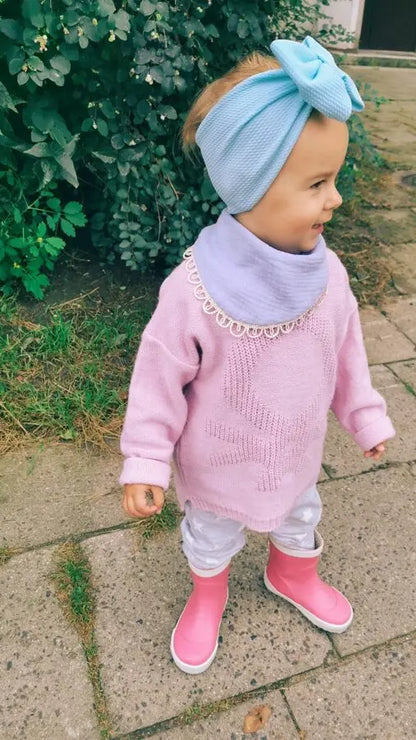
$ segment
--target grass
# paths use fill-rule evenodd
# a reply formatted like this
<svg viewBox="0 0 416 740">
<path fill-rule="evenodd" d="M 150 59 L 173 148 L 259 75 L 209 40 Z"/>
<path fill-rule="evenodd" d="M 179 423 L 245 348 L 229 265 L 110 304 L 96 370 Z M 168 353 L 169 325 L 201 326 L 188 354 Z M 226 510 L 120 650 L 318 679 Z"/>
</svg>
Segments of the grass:
<svg viewBox="0 0 416 740">
<path fill-rule="evenodd" d="M 58 599 L 62 606 L 67 619 L 77 632 L 81 641 L 88 668 L 89 677 L 93 686 L 94 705 L 102 739 L 107 740 L 110 736 L 110 721 L 104 692 L 102 684 L 95 632 L 95 596 L 91 581 L 91 573 L 88 561 L 80 545 L 76 543 L 67 543 L 59 549 L 56 559 L 55 569 L 51 576 Z"/>
<path fill-rule="evenodd" d="M 0 298 L 0 453 L 13 448 L 22 437 L 27 441 L 46 439 L 68 441 L 104 448 L 111 439 L 117 439 L 121 429 L 131 371 L 142 331 L 150 316 L 156 301 L 157 286 L 145 286 L 139 295 L 122 293 L 119 285 L 110 294 L 106 287 L 59 305 L 30 306 L 19 304 L 12 298 Z"/>
<path fill-rule="evenodd" d="M 20 552 L 20 550 L 16 548 L 16 549 L 9 548 L 7 545 L 4 545 L 0 546 L 0 565 L 3 565 L 9 561 L 12 557 Z"/>
<path fill-rule="evenodd" d="M 140 520 L 137 525 L 137 529 L 145 540 L 152 538 L 162 532 L 169 532 L 174 530 L 178 525 L 179 520 L 181 516 L 181 512 L 175 502 L 165 502 L 162 510 L 160 513 L 148 518 Z"/>
</svg>

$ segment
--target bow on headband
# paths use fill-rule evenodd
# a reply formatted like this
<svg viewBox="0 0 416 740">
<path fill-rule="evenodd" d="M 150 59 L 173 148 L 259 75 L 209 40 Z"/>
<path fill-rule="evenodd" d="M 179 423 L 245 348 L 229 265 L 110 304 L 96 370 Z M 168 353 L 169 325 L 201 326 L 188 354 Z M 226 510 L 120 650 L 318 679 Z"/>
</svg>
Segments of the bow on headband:
<svg viewBox="0 0 416 740">
<path fill-rule="evenodd" d="M 352 79 L 337 66 L 331 54 L 309 35 L 302 43 L 286 40 L 274 40 L 270 48 L 281 65 L 281 69 L 271 70 L 250 77 L 238 84 L 213 107 L 198 127 L 196 139 L 214 187 L 232 214 L 250 210 L 266 192 L 288 158 L 314 108 L 329 118 L 346 121 L 353 111 L 362 111 L 364 104 Z"/>
</svg>

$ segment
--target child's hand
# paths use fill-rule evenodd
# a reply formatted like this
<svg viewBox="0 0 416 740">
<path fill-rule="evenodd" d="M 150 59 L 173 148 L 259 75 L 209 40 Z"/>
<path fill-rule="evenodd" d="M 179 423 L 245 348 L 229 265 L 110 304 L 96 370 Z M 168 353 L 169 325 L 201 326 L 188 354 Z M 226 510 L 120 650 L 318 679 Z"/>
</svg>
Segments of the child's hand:
<svg viewBox="0 0 416 740">
<path fill-rule="evenodd" d="M 370 450 L 364 452 L 364 456 L 367 458 L 372 458 L 377 461 L 381 458 L 385 451 L 385 447 L 384 444 L 386 443 L 380 443 L 374 447 Z"/>
<path fill-rule="evenodd" d="M 147 484 L 125 484 L 124 489 L 123 508 L 126 514 L 133 517 L 149 517 L 160 512 L 164 503 L 164 492 L 161 487 Z"/>
</svg>

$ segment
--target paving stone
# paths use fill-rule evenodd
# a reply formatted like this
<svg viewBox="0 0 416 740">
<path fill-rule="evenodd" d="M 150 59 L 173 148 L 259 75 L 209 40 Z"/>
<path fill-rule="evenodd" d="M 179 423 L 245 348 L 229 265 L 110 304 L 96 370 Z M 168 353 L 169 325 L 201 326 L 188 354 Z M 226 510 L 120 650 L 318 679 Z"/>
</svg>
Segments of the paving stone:
<svg viewBox="0 0 416 740">
<path fill-rule="evenodd" d="M 409 386 L 409 392 L 413 392 L 416 396 L 416 360 L 409 360 L 390 364 L 389 367 L 403 382 Z"/>
<path fill-rule="evenodd" d="M 381 94 L 388 99 L 399 100 L 414 101 L 416 85 L 416 69 L 404 68 L 396 68 L 378 67 L 359 65 L 349 65 L 345 66 L 341 65 L 353 78 L 370 84 Z"/>
<path fill-rule="evenodd" d="M 416 241 L 411 243 L 388 246 L 383 245 L 382 249 L 383 257 L 388 260 L 395 287 L 401 294 L 416 295 Z M 414 336 L 412 341 L 416 341 Z M 411 332 L 413 327 L 410 327 Z"/>
<path fill-rule="evenodd" d="M 175 716 L 196 702 L 203 704 L 238 694 L 321 664 L 331 646 L 327 637 L 311 625 L 288 604 L 272 596 L 264 587 L 262 576 L 267 555 L 267 538 L 249 533 L 247 546 L 233 561 L 229 601 L 221 630 L 222 639 L 216 659 L 207 672 L 198 676 L 185 675 L 173 664 L 169 649 L 171 632 L 192 588 L 185 559 L 180 550 L 179 531 L 150 540 L 144 547 L 134 531 L 126 530 L 95 537 L 84 543 L 92 565 L 94 581 L 98 589 L 97 637 L 102 665 L 104 686 L 114 727 L 117 732 L 128 732 Z"/>
<path fill-rule="evenodd" d="M 414 699 L 414 678 L 416 670 L 416 641 L 409 641 L 399 645 L 375 650 L 370 654 L 360 656 L 343 664 L 335 665 L 316 676 L 289 688 L 285 692 L 296 721 L 308 740 L 332 740 L 336 738 L 352 740 L 376 739 L 383 740 L 413 740 L 416 736 L 416 703 Z"/>
<path fill-rule="evenodd" d="M 62 740 L 77 738 L 84 740 L 98 740 L 100 736 L 93 708 L 93 695 L 82 650 L 74 630 L 66 621 L 47 577 L 52 568 L 53 548 L 45 549 L 16 556 L 0 567 L 1 622 L 0 627 L 0 738 L 4 740 Z"/>
<path fill-rule="evenodd" d="M 40 445 L 33 445 L 6 453 L 0 461 L 0 501 L 2 517 L 2 536 L 10 547 L 26 546 L 44 543 L 63 536 L 113 525 L 128 520 L 121 507 L 121 489 L 117 482 L 121 464 L 117 455 L 95 456 L 89 452 L 77 449 L 71 444 L 50 444 L 42 449 Z"/>
<path fill-rule="evenodd" d="M 415 238 L 416 228 L 416 213 L 410 208 L 396 208 L 391 210 L 383 209 L 376 209 L 366 212 L 366 221 L 375 239 L 389 245 L 398 245 L 413 242 Z"/>
<path fill-rule="evenodd" d="M 414 342 L 407 338 L 397 327 L 375 308 L 369 307 L 360 311 L 360 316 L 364 338 L 369 364 L 375 364 L 393 362 L 399 360 L 416 357 L 416 348 Z"/>
<path fill-rule="evenodd" d="M 395 438 L 387 441 L 386 452 L 378 463 L 364 457 L 361 450 L 350 435 L 344 430 L 331 412 L 328 418 L 328 431 L 324 449 L 323 460 L 326 469 L 332 478 L 355 474 L 377 468 L 388 463 L 412 461 L 416 459 L 416 397 L 412 395 L 388 367 L 381 365 L 373 365 L 370 369 L 373 385 L 385 399 L 387 404 L 387 412 L 392 420 L 396 433 Z M 405 363 L 394 363 L 395 367 Z"/>
<path fill-rule="evenodd" d="M 393 324 L 394 324 L 412 341 L 416 343 L 416 296 L 411 297 L 401 298 L 394 301 L 390 301 L 383 307 L 387 316 Z M 404 359 L 409 359 L 396 357 L 395 360 Z"/>
<path fill-rule="evenodd" d="M 415 188 L 402 182 L 402 178 L 409 175 L 409 169 L 398 170 L 387 172 L 381 176 L 377 183 L 377 189 L 372 189 L 369 198 L 372 204 L 390 208 L 411 207 L 415 207 Z"/>
<path fill-rule="evenodd" d="M 321 575 L 333 585 L 346 594 L 353 606 L 355 615 L 352 625 L 345 633 L 333 636 L 337 649 L 344 655 L 410 632 L 416 629 L 415 597 L 416 593 L 416 552 L 412 546 L 416 524 L 416 480 L 405 465 L 346 479 L 321 484 L 320 490 L 324 506 L 323 518 L 319 528 L 325 540 L 325 546 L 321 566 Z"/>
<path fill-rule="evenodd" d="M 280 692 L 270 692 L 262 698 L 256 698 L 211 716 L 205 720 L 193 723 L 188 726 L 178 727 L 152 736 L 152 740 L 193 740 L 200 738 L 220 738 L 226 740 L 298 740 L 299 736 Z M 270 707 L 272 713 L 266 725 L 259 731 L 252 733 L 243 733 L 244 720 L 249 711 L 258 706 L 264 704 Z"/>
</svg>

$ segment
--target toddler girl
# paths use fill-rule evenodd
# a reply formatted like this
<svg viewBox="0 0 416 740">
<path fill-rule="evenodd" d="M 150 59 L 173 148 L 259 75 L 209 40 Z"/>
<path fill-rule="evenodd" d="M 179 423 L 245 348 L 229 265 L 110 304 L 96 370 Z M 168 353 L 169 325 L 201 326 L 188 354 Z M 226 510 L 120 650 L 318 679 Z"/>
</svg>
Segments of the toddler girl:
<svg viewBox="0 0 416 740">
<path fill-rule="evenodd" d="M 123 507 L 130 516 L 145 517 L 161 511 L 169 482 L 172 457 L 177 495 L 185 516 L 182 522 L 183 550 L 189 562 L 194 588 L 172 635 L 171 652 L 177 667 L 193 675 L 207 669 L 215 656 L 220 625 L 227 598 L 230 560 L 244 545 L 244 527 L 269 534 L 269 557 L 264 576 L 266 588 L 296 606 L 314 624 L 330 632 L 342 632 L 350 625 L 354 612 L 344 595 L 318 578 L 317 567 L 324 542 L 316 530 L 322 510 L 316 483 L 319 476 L 329 408 L 368 456 L 377 461 L 384 451 L 383 441 L 395 435 L 382 397 L 372 388 L 357 309 L 344 267 L 322 238 L 323 227 L 343 201 L 334 184 L 346 154 L 348 139 L 347 118 L 364 105 L 352 79 L 337 67 L 331 54 L 309 36 L 301 43 L 278 39 L 271 44 L 273 58 L 253 54 L 225 76 L 207 87 L 192 107 L 184 128 L 184 141 L 189 147 L 196 139 L 213 185 L 226 205 L 216 223 L 203 229 L 194 245 L 185 252 L 184 260 L 161 285 L 158 307 L 144 330 L 133 373 L 120 447 L 125 459 L 120 481 L 125 487 Z"/>
</svg>

